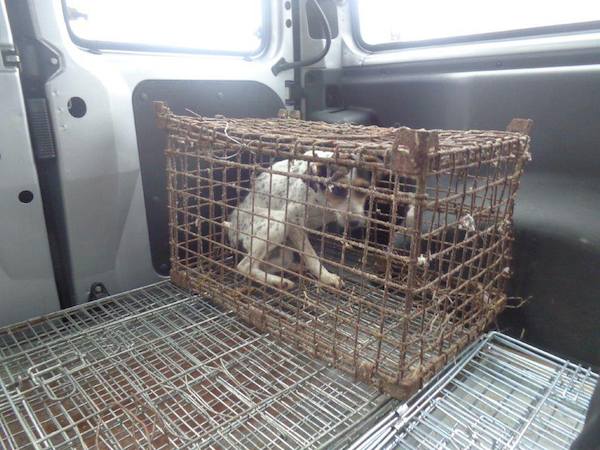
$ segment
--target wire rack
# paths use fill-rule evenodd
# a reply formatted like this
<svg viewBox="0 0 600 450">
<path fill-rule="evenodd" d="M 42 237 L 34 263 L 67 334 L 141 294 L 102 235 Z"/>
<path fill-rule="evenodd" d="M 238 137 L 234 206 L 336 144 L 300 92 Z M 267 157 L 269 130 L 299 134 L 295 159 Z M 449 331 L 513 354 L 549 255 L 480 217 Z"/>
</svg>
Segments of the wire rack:
<svg viewBox="0 0 600 450">
<path fill-rule="evenodd" d="M 199 296 L 191 295 L 166 281 L 151 286 L 2 329 L 0 335 L 0 447 L 20 449 L 91 448 L 137 448 L 167 449 L 184 447 L 207 448 L 318 448 L 337 441 L 348 431 L 367 421 L 389 398 L 373 388 L 299 353 L 290 346 L 283 345 L 241 323 L 231 312 L 218 309 Z"/>
<path fill-rule="evenodd" d="M 588 405 L 599 376 L 589 369 L 561 359 L 494 331 L 470 347 L 456 364 L 435 382 L 387 417 L 355 443 L 352 450 L 381 449 L 562 449 L 569 447 L 583 426 Z"/>
</svg>

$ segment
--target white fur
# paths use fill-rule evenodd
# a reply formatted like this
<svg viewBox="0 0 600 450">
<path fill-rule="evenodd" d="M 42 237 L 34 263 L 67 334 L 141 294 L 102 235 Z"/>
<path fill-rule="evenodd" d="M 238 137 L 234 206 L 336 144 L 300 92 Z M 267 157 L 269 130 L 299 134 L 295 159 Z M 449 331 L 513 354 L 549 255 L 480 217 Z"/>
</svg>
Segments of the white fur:
<svg viewBox="0 0 600 450">
<path fill-rule="evenodd" d="M 364 225 L 364 204 L 358 201 L 345 201 L 336 209 L 328 205 L 323 191 L 311 189 L 305 180 L 283 174 L 273 174 L 265 172 L 254 178 L 254 189 L 229 215 L 229 221 L 223 224 L 228 230 L 228 238 L 232 245 L 241 244 L 248 254 L 238 263 L 237 270 L 259 281 L 285 288 L 293 288 L 294 282 L 273 273 L 279 272 L 269 262 L 278 267 L 291 268 L 293 263 L 293 251 L 279 246 L 285 245 L 297 250 L 309 271 L 323 283 L 330 286 L 341 287 L 342 283 L 340 277 L 330 272 L 323 266 L 309 240 L 304 227 L 318 229 L 329 223 L 337 221 L 341 226 L 351 220 Z M 293 174 L 307 174 L 309 166 L 308 161 L 294 160 L 282 160 L 272 165 L 272 170 Z M 328 158 L 332 156 L 331 152 L 316 151 L 314 155 L 321 158 Z"/>
</svg>

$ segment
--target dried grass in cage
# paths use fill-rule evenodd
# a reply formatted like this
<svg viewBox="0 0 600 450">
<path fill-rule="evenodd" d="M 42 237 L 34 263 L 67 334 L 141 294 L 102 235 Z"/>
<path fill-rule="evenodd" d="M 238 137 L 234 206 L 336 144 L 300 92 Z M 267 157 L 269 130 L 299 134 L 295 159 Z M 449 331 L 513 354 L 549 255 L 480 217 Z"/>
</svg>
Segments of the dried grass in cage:
<svg viewBox="0 0 600 450">
<path fill-rule="evenodd" d="M 164 103 L 156 103 L 157 125 L 166 129 L 171 259 L 171 278 L 177 285 L 204 293 L 218 304 L 232 309 L 245 321 L 317 358 L 324 359 L 399 398 L 409 395 L 468 343 L 478 337 L 506 304 L 505 286 L 510 274 L 512 213 L 519 180 L 528 157 L 530 120 L 514 119 L 506 131 L 433 131 L 317 123 L 288 117 L 284 111 L 276 120 L 187 117 L 173 114 Z"/>
</svg>

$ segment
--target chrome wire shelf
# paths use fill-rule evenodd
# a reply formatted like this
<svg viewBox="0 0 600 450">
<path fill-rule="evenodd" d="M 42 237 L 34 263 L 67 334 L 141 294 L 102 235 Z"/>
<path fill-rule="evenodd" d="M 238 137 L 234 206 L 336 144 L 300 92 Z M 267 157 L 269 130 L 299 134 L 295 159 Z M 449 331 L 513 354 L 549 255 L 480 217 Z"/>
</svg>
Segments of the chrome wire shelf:
<svg viewBox="0 0 600 450">
<path fill-rule="evenodd" d="M 566 449 L 574 441 L 583 426 L 588 405 L 598 378 L 598 374 L 494 331 L 466 350 L 458 362 L 427 387 L 376 425 L 351 447 L 355 449 L 552 449 Z"/>
<path fill-rule="evenodd" d="M 389 399 L 372 387 L 299 353 L 291 346 L 283 345 L 243 324 L 230 312 L 218 309 L 199 296 L 191 295 L 166 281 L 154 285 L 11 326 L 0 330 L 0 447 L 17 449 L 116 448 L 132 449 L 211 448 L 317 448 L 329 445 L 366 422 Z"/>
</svg>

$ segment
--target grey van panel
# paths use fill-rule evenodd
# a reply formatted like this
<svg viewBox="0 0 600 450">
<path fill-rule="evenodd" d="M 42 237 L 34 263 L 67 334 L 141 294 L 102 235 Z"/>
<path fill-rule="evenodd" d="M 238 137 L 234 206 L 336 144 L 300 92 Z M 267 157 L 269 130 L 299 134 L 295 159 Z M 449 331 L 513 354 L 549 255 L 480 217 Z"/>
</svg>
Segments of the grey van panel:
<svg viewBox="0 0 600 450">
<path fill-rule="evenodd" d="M 532 161 L 526 169 L 515 212 L 517 239 L 515 245 L 515 275 L 512 294 L 529 300 L 523 308 L 506 312 L 501 318 L 500 325 L 518 335 L 524 330 L 526 340 L 564 355 L 600 366 L 600 335 L 598 326 L 600 317 L 600 66 L 594 63 L 597 56 L 570 55 L 579 65 L 561 66 L 559 57 L 543 61 L 533 58 L 531 62 L 553 66 L 526 69 L 527 59 L 523 57 L 513 64 L 520 68 L 500 70 L 486 62 L 460 63 L 447 67 L 431 62 L 421 65 L 393 65 L 346 68 L 342 70 L 314 71 L 306 73 L 307 113 L 329 106 L 368 108 L 373 111 L 379 124 L 432 128 L 458 128 L 503 129 L 512 117 L 525 117 L 534 119 Z M 337 86 L 340 101 L 336 106 L 325 103 L 328 86 Z M 506 60 L 503 68 L 512 63 Z"/>
<path fill-rule="evenodd" d="M 0 104 L 0 305 L 0 326 L 58 310 L 60 307 L 58 299 L 44 218 L 39 185 L 28 130 L 27 120 L 18 69 L 14 67 L 6 67 L 0 60 L 0 90 L 2 97 Z M 12 49 L 13 45 L 4 2 L 0 2 L 0 50 Z"/>
<path fill-rule="evenodd" d="M 241 57 L 189 54 L 169 54 L 116 51 L 88 51 L 77 46 L 69 37 L 60 1 L 29 0 L 36 39 L 53 49 L 58 55 L 60 69 L 46 83 L 45 89 L 57 147 L 57 176 L 64 208 L 64 227 L 68 242 L 68 257 L 74 294 L 71 303 L 81 303 L 87 301 L 91 284 L 101 282 L 111 294 L 148 284 L 161 278 L 152 264 L 132 100 L 135 87 L 144 80 L 254 80 L 266 85 L 281 99 L 286 95 L 285 74 L 276 78 L 270 71 L 271 64 L 283 56 L 291 60 L 291 31 L 284 28 L 280 22 L 283 6 L 273 0 L 271 29 L 275 38 L 263 54 L 251 59 Z M 85 113 L 81 118 L 71 115 L 68 108 L 69 99 L 80 96 L 85 102 Z"/>
</svg>

